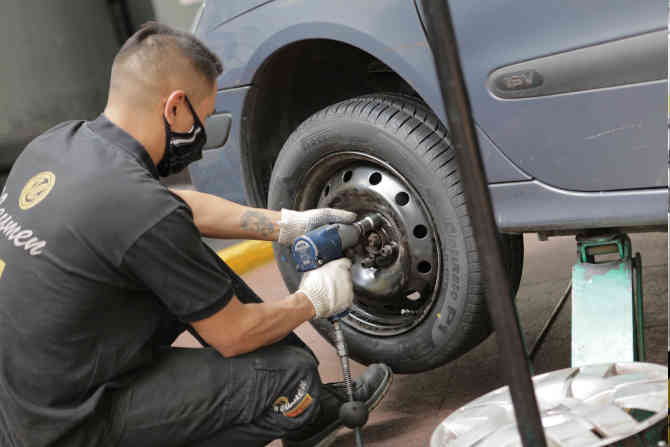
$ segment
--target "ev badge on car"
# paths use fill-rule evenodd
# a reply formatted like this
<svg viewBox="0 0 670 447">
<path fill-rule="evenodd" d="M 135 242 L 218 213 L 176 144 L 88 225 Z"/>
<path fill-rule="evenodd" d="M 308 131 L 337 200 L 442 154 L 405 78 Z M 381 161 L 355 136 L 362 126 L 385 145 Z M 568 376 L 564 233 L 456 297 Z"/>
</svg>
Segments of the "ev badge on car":
<svg viewBox="0 0 670 447">
<path fill-rule="evenodd" d="M 505 74 L 498 77 L 495 82 L 497 88 L 503 91 L 516 90 L 520 90 L 538 87 L 542 85 L 544 80 L 541 74 L 535 70 L 526 70 L 513 73 Z"/>
</svg>

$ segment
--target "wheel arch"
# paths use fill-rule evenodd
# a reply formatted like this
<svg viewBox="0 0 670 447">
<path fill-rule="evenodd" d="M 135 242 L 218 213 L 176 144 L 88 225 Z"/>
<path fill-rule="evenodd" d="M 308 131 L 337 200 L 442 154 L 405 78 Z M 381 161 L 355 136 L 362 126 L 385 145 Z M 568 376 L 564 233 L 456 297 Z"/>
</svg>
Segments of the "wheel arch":
<svg viewBox="0 0 670 447">
<path fill-rule="evenodd" d="M 428 83 L 402 58 L 401 54 L 368 36 L 363 37 L 356 30 L 340 30 L 339 36 L 351 35 L 350 41 L 366 42 L 368 51 L 342 39 L 327 38 L 298 40 L 272 50 L 262 45 L 254 54 L 249 65 L 258 66 L 252 77 L 252 87 L 245 100 L 240 131 L 240 145 L 242 169 L 249 202 L 256 206 L 266 206 L 267 191 L 270 175 L 274 161 L 285 140 L 301 122 L 314 113 L 331 104 L 360 95 L 385 91 L 410 95 L 427 102 L 424 96 L 430 97 Z M 426 74 L 434 72 L 432 64 Z M 321 35 L 330 34 L 319 29 Z"/>
</svg>

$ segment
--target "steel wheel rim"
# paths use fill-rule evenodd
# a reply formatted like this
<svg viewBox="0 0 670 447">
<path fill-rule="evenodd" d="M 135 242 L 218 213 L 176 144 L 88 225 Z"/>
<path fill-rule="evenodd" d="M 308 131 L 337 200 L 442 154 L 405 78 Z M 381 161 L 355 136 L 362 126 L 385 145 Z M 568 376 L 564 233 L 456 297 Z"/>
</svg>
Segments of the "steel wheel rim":
<svg viewBox="0 0 670 447">
<path fill-rule="evenodd" d="M 395 336 L 411 330 L 425 320 L 436 301 L 440 287 L 442 262 L 439 236 L 428 208 L 409 181 L 389 164 L 373 156 L 358 152 L 348 151 L 331 154 L 321 159 L 308 170 L 299 183 L 306 186 L 296 197 L 296 209 L 308 209 L 318 207 L 331 207 L 347 209 L 363 214 L 374 211 L 383 213 L 385 223 L 382 236 L 388 239 L 395 239 L 399 246 L 396 264 L 390 268 L 375 270 L 376 277 L 391 270 L 397 271 L 397 264 L 403 264 L 402 281 L 394 286 L 392 293 L 370 296 L 365 285 L 372 284 L 375 291 L 378 280 L 359 281 L 355 278 L 369 278 L 370 269 L 363 269 L 357 261 L 352 269 L 357 290 L 351 313 L 343 319 L 344 323 L 358 331 L 377 336 Z"/>
</svg>

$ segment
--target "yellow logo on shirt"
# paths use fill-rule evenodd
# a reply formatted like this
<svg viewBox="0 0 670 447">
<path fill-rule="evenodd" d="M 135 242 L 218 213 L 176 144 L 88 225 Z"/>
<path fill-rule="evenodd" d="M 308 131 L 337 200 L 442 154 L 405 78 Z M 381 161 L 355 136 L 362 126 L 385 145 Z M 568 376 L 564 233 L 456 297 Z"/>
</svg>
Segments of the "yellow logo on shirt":
<svg viewBox="0 0 670 447">
<path fill-rule="evenodd" d="M 24 187 L 19 197 L 19 207 L 23 210 L 28 210 L 46 198 L 46 197 L 54 187 L 56 178 L 52 172 L 48 171 L 43 171 L 31 178 Z"/>
<path fill-rule="evenodd" d="M 0 278 L 1 278 L 5 268 L 5 264 L 6 265 L 4 261 L 0 259 Z"/>
</svg>

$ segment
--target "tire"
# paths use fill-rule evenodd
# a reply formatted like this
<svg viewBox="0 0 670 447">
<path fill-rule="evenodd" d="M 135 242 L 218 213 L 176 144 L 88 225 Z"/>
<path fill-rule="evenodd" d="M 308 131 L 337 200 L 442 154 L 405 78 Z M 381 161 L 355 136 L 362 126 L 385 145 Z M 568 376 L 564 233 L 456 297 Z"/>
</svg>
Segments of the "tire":
<svg viewBox="0 0 670 447">
<path fill-rule="evenodd" d="M 385 217 L 389 230 L 382 235 L 396 234 L 398 243 L 393 267 L 403 264 L 404 270 L 392 276 L 405 282 L 370 299 L 368 293 L 375 289 L 358 283 L 354 309 L 343 325 L 351 357 L 362 363 L 385 362 L 397 373 L 415 373 L 435 368 L 460 356 L 485 339 L 491 331 L 477 253 L 456 161 L 445 129 L 435 115 L 421 102 L 413 98 L 392 94 L 374 94 L 347 100 L 321 110 L 302 123 L 286 141 L 275 163 L 270 182 L 268 203 L 270 208 L 308 209 L 323 206 L 340 207 L 362 213 L 379 210 Z M 502 235 L 503 244 L 514 295 L 520 282 L 523 260 L 523 241 L 520 235 Z M 292 292 L 298 288 L 300 276 L 296 271 L 288 248 L 275 245 L 275 253 L 284 281 Z M 330 341 L 330 323 L 316 320 L 312 325 Z M 405 294 L 407 284 L 421 286 L 418 299 Z M 400 202 L 398 193 L 392 194 L 400 190 L 408 192 Z M 421 225 L 425 231 L 416 232 Z"/>
</svg>

